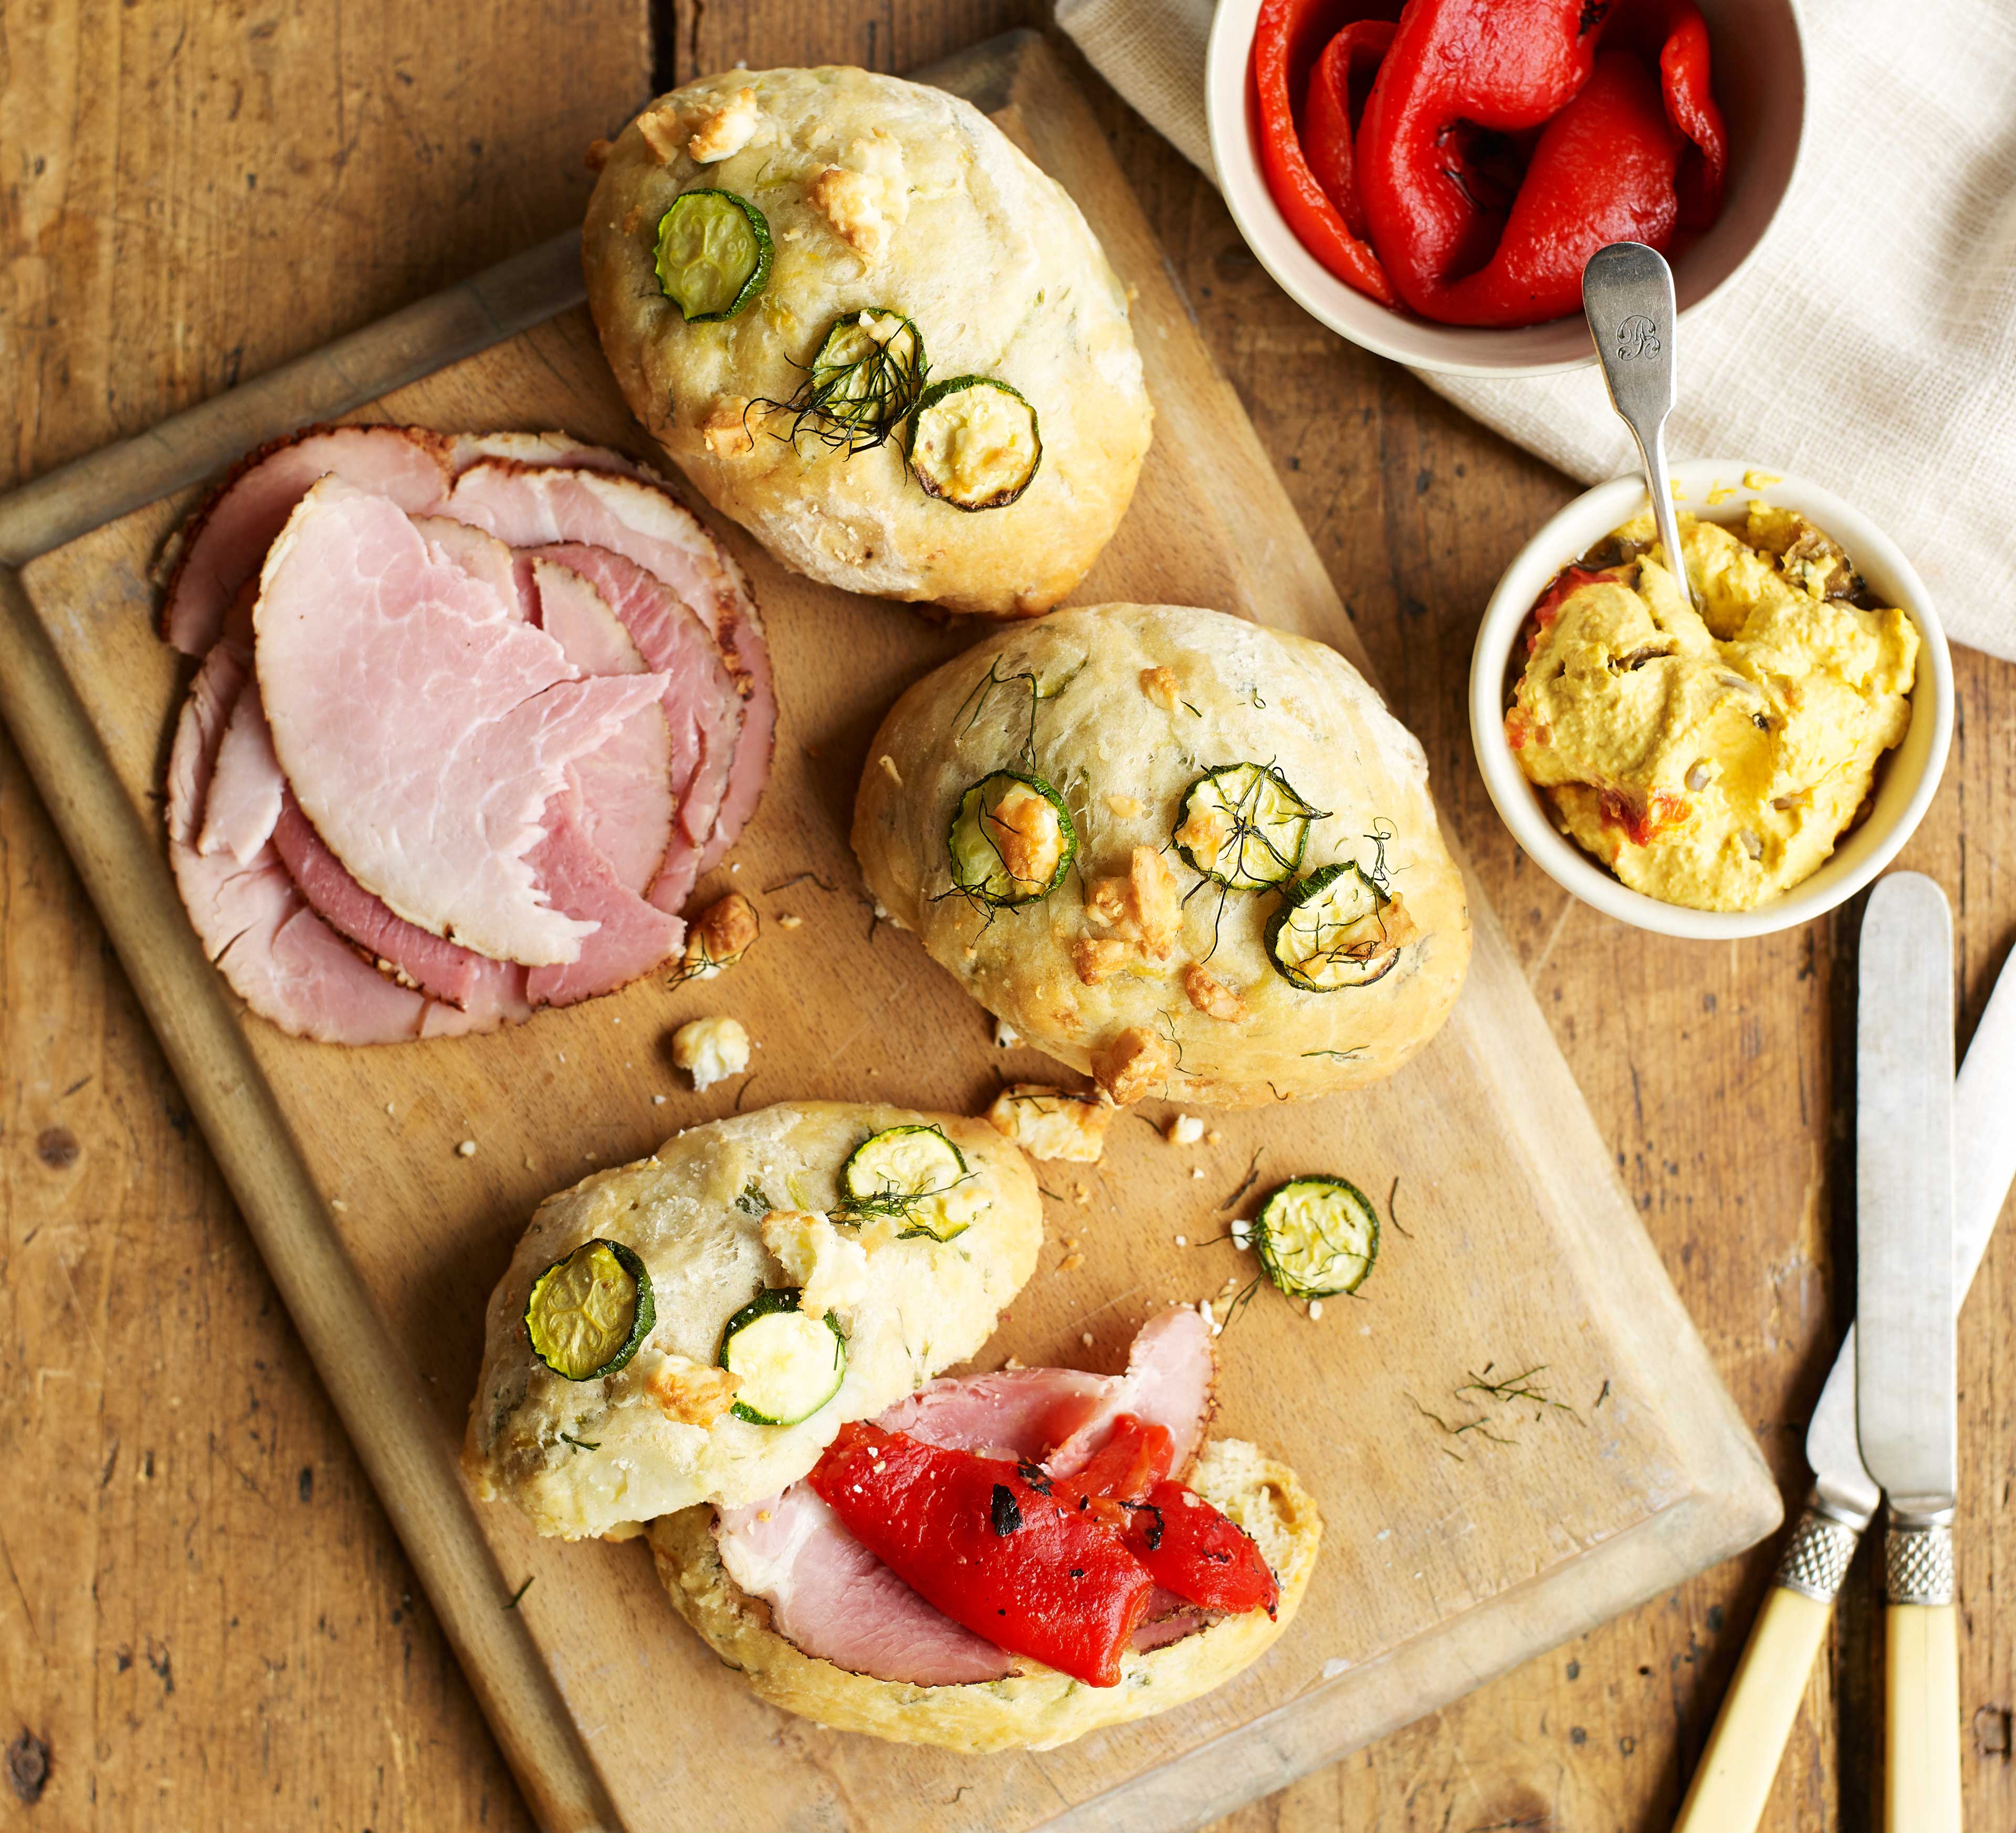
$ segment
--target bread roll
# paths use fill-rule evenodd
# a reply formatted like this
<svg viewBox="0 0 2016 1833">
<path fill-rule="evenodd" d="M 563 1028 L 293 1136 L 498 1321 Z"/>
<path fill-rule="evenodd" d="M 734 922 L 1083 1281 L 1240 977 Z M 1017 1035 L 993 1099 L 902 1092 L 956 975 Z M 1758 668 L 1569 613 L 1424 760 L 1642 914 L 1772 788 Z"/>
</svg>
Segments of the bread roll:
<svg viewBox="0 0 2016 1833">
<path fill-rule="evenodd" d="M 723 72 L 654 101 L 610 148 L 585 222 L 585 254 L 590 303 L 607 356 L 634 412 L 699 490 L 788 565 L 818 580 L 856 591 L 994 616 L 1029 616 L 1054 605 L 1087 571 L 1127 508 L 1150 438 L 1150 414 L 1123 291 L 1075 203 L 973 106 L 941 91 L 856 68 Z M 967 510 L 923 489 L 907 462 L 914 412 L 892 426 L 877 414 L 863 440 L 832 416 L 802 412 L 816 356 L 830 332 L 873 308 L 910 321 L 933 383 L 973 375 L 1010 385 L 1035 411 L 1041 459 L 1022 494 L 1005 506 Z M 657 261 L 661 224 L 677 196 L 706 188 L 733 193 L 760 212 L 772 254 L 762 290 L 728 316 L 690 322 L 661 286 Z M 1020 412 L 992 391 L 970 398 L 992 410 Z"/>
<path fill-rule="evenodd" d="M 1435 1035 L 1457 996 L 1471 947 L 1464 887 L 1438 834 L 1422 751 L 1352 667 L 1326 646 L 1209 610 L 1121 604 L 1069 610 L 992 636 L 917 682 L 897 702 L 871 744 L 855 806 L 852 840 L 869 888 L 895 922 L 918 933 L 930 954 L 1031 1044 L 1095 1078 L 1115 1101 L 1151 1096 L 1232 1106 L 1321 1095 L 1388 1076 Z"/>
</svg>

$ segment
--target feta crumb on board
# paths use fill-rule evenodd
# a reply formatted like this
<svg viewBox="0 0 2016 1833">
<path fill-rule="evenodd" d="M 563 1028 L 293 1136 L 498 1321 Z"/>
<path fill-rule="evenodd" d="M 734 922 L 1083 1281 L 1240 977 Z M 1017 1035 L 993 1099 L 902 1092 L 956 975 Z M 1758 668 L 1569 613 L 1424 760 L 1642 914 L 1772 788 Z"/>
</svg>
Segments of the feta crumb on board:
<svg viewBox="0 0 2016 1833">
<path fill-rule="evenodd" d="M 723 1017 L 707 1017 L 689 1021 L 674 1032 L 672 1054 L 675 1066 L 691 1075 L 695 1092 L 700 1092 L 747 1069 L 751 1045 L 747 1029 L 736 1020 Z"/>
<path fill-rule="evenodd" d="M 1164 1129 L 1164 1136 L 1169 1143 L 1182 1146 L 1197 1143 L 1204 1137 L 1204 1127 L 1201 1118 L 1189 1114 L 1179 1113 L 1170 1118 Z"/>
</svg>

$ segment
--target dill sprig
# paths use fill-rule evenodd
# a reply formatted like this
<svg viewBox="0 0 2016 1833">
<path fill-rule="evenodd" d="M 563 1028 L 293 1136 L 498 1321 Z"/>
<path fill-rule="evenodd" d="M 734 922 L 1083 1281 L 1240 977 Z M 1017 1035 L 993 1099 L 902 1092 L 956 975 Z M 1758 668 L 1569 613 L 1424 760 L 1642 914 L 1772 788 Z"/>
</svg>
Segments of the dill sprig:
<svg viewBox="0 0 2016 1833">
<path fill-rule="evenodd" d="M 1400 1177 L 1396 1174 L 1392 1181 L 1387 1204 L 1387 1219 L 1391 1226 L 1402 1237 L 1410 1240 L 1413 1238 L 1410 1231 L 1398 1222 L 1395 1205 Z"/>
<path fill-rule="evenodd" d="M 1264 1152 L 1264 1147 L 1254 1151 L 1246 1175 L 1237 1188 L 1218 1206 L 1221 1212 L 1237 1207 L 1258 1182 L 1258 1167 Z"/>
<path fill-rule="evenodd" d="M 1496 1365 L 1489 1362 L 1482 1371 L 1468 1371 L 1469 1379 L 1453 1391 L 1458 1395 L 1472 1392 L 1483 1394 L 1501 1403 L 1513 1402 L 1532 1403 L 1541 1407 L 1557 1410 L 1577 1417 L 1571 1406 L 1546 1393 L 1534 1378 L 1546 1372 L 1547 1365 L 1534 1365 L 1518 1374 L 1495 1381 L 1488 1378 Z"/>
<path fill-rule="evenodd" d="M 829 329 L 800 387 L 787 401 L 762 397 L 751 401 L 743 416 L 760 409 L 766 416 L 787 413 L 792 416 L 789 432 L 774 432 L 772 436 L 794 444 L 805 435 L 851 456 L 885 443 L 915 405 L 927 380 L 928 367 L 920 333 L 908 318 L 889 308 L 873 307 L 840 315 Z"/>
</svg>

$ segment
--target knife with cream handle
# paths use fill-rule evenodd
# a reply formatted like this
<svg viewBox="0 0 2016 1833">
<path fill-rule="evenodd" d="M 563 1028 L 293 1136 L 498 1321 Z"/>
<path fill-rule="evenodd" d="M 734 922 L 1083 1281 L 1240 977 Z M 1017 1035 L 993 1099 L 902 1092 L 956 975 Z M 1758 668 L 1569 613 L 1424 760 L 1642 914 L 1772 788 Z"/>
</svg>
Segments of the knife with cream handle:
<svg viewBox="0 0 2016 1833">
<path fill-rule="evenodd" d="M 1860 1536 L 1870 1525 L 1881 1496 L 1862 1462 L 1856 1434 L 1856 1334 L 1852 1325 L 1811 1417 L 1805 1449 L 1816 1479 L 1804 1511 L 1790 1538 L 1676 1824 L 1676 1833 L 1755 1833 L 1841 1583 Z M 1984 1255 L 2016 1169 L 2016 972 L 2004 968 L 1974 1035 L 1953 1091 L 1956 1300 L 1963 1295 Z"/>
<path fill-rule="evenodd" d="M 1886 1496 L 1886 1712 L 1885 1795 L 1886 1833 L 1960 1833 L 1959 1715 L 1952 1525 L 1958 1493 L 1957 1291 L 1953 1227 L 1952 920 L 1944 892 L 1923 875 L 1900 872 L 1881 880 L 1870 895 L 1861 932 L 1858 1032 L 1856 1418 L 1862 1462 Z"/>
</svg>

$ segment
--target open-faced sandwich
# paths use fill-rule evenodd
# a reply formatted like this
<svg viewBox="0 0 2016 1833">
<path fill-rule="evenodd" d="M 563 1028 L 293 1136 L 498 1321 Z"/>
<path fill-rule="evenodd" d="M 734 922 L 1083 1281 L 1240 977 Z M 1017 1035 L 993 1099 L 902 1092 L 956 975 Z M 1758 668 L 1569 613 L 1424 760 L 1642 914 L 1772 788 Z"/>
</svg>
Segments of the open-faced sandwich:
<svg viewBox="0 0 2016 1833">
<path fill-rule="evenodd" d="M 471 1414 L 467 1457 L 479 1493 L 515 1501 L 545 1534 L 624 1539 L 643 1529 L 675 1608 L 763 1699 L 832 1727 L 967 1751 L 1048 1746 L 1193 1698 L 1252 1662 L 1286 1626 L 1305 1590 L 1322 1531 L 1314 1506 L 1290 1471 L 1242 1441 L 1205 1442 L 1215 1372 L 1209 1328 L 1195 1312 L 1172 1308 L 1143 1326 L 1123 1375 L 1025 1368 L 934 1381 L 938 1370 L 972 1356 L 1033 1267 L 1042 1226 L 1036 1186 L 1020 1154 L 984 1122 L 873 1105 L 787 1104 L 689 1129 L 643 1162 L 600 1174 L 542 1204 L 489 1305 L 484 1367 Z"/>
<path fill-rule="evenodd" d="M 869 888 L 893 920 L 919 933 L 928 953 L 1025 1041 L 1094 1077 L 1114 1102 L 1158 1096 L 1233 1106 L 1322 1094 L 1388 1075 L 1436 1032 L 1460 989 L 1471 946 L 1463 884 L 1440 837 L 1420 748 L 1348 662 L 1326 646 L 1210 610 L 1111 604 L 1072 610 L 995 635 L 927 676 L 901 697 L 871 743 L 856 803 L 852 840 Z"/>
<path fill-rule="evenodd" d="M 637 416 L 704 495 L 797 571 L 849 589 L 999 617 L 1033 614 L 1054 605 L 1089 569 L 1127 508 L 1150 438 L 1150 414 L 1123 291 L 1075 204 L 973 106 L 940 90 L 851 67 L 725 72 L 660 97 L 607 149 L 583 236 L 590 304 L 610 366 Z"/>
</svg>

